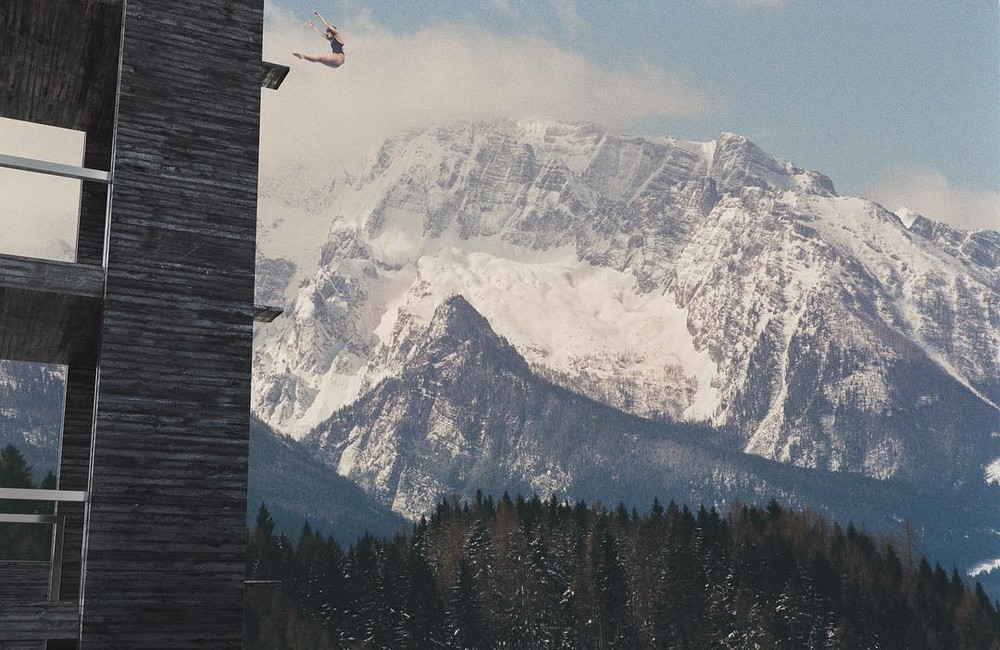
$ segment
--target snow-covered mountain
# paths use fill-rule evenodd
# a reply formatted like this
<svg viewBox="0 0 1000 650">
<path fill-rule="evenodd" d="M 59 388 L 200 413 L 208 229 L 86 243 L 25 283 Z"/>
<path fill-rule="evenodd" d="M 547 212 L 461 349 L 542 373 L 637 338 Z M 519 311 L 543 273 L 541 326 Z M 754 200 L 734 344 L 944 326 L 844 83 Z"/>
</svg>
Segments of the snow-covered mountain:
<svg viewBox="0 0 1000 650">
<path fill-rule="evenodd" d="M 800 468 L 719 447 L 717 434 L 704 425 L 651 420 L 632 416 L 537 377 L 522 356 L 460 295 L 444 300 L 409 349 L 401 352 L 400 367 L 307 435 L 303 445 L 334 471 L 354 481 L 379 502 L 415 520 L 446 495 L 484 493 L 555 494 L 613 505 L 619 501 L 643 507 L 657 497 L 724 506 L 735 501 L 764 503 L 771 498 L 876 529 L 893 531 L 904 521 L 921 530 L 921 547 L 946 561 L 969 567 L 991 554 L 995 533 L 990 527 L 1000 516 L 1000 502 L 986 490 L 932 490 L 897 481 L 880 481 L 850 474 Z"/>
<path fill-rule="evenodd" d="M 773 157 L 738 135 L 724 134 L 710 143 L 626 137 L 592 125 L 502 121 L 433 128 L 389 139 L 356 178 L 335 169 L 289 169 L 260 181 L 257 299 L 286 307 L 277 322 L 257 328 L 252 409 L 267 425 L 302 440 L 295 444 L 254 425 L 253 509 L 263 497 L 288 516 L 316 516 L 331 494 L 344 496 L 354 506 L 321 516 L 366 524 L 394 521 L 381 506 L 415 517 L 445 493 L 508 489 L 643 505 L 655 496 L 693 503 L 774 497 L 884 528 L 905 519 L 924 531 L 923 549 L 966 568 L 995 561 L 1000 478 L 1000 232 L 963 232 L 900 208 L 895 214 L 863 198 L 837 196 L 830 179 Z M 22 444 L 39 470 L 54 467 L 64 369 L 0 361 L 0 441 Z M 369 496 L 353 495 L 336 473 L 354 480 Z M 303 452 L 303 446 L 328 467 L 327 473 Z"/>
<path fill-rule="evenodd" d="M 292 177 L 262 188 L 261 286 L 287 304 L 286 315 L 258 333 L 253 410 L 277 430 L 302 437 L 343 407 L 400 375 L 444 300 L 460 294 L 523 358 L 533 374 L 630 414 L 709 424 L 721 432 L 714 444 L 797 465 L 942 486 L 982 483 L 1000 456 L 1000 274 L 1000 232 L 963 232 L 909 213 L 902 218 L 867 199 L 837 196 L 830 179 L 770 156 L 743 137 L 726 133 L 710 143 L 626 137 L 589 125 L 503 121 L 434 128 L 389 139 L 356 180 L 336 175 L 312 184 L 325 190 L 301 197 Z M 292 221 L 299 230 L 329 229 L 324 243 L 315 235 L 293 248 L 279 243 L 277 234 Z"/>
<path fill-rule="evenodd" d="M 352 544 L 366 533 L 387 537 L 409 528 L 409 522 L 360 489 L 355 483 L 332 472 L 300 444 L 286 437 L 276 435 L 256 419 L 252 419 L 250 425 L 250 449 L 247 503 L 248 526 L 253 526 L 261 503 L 266 506 L 276 524 L 276 529 L 294 538 L 300 533 L 304 522 L 308 521 L 311 528 L 333 536 L 344 546 Z"/>
<path fill-rule="evenodd" d="M 57 446 L 62 427 L 61 415 L 65 396 L 65 366 L 4 360 L 0 360 L 0 448 L 9 444 L 17 447 L 32 467 L 34 472 L 34 480 L 41 482 L 48 471 L 56 472 L 58 468 Z"/>
</svg>

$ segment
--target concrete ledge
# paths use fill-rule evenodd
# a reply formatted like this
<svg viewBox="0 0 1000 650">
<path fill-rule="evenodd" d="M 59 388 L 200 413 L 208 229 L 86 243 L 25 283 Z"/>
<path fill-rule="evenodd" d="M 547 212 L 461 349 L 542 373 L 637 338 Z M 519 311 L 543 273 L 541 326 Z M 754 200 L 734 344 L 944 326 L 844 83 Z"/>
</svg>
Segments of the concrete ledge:
<svg viewBox="0 0 1000 650">
<path fill-rule="evenodd" d="M 105 273 L 102 267 L 58 261 L 0 254 L 0 287 L 58 293 L 95 298 L 101 298 L 103 294 Z"/>
</svg>

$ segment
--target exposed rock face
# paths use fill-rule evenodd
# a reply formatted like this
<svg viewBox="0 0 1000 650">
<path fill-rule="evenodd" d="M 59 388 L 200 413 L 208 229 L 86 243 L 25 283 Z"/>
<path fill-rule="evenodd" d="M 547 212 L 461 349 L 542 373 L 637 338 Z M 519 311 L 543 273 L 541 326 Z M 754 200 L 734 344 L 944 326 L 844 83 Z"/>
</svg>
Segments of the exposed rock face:
<svg viewBox="0 0 1000 650">
<path fill-rule="evenodd" d="M 470 493 L 478 488 L 546 494 L 618 494 L 625 500 L 650 491 L 647 486 L 680 485 L 683 494 L 700 498 L 705 495 L 685 484 L 690 479 L 702 487 L 712 483 L 708 477 L 743 477 L 748 471 L 727 452 L 711 448 L 703 437 L 709 430 L 690 425 L 665 425 L 631 416 L 536 377 L 514 348 L 491 329 L 487 321 L 461 296 L 451 296 L 439 306 L 427 327 L 411 339 L 397 372 L 364 393 L 358 401 L 339 411 L 303 440 L 322 460 L 398 511 L 417 518 L 446 493 Z M 718 481 L 718 490 L 724 490 L 727 480 Z"/>
<path fill-rule="evenodd" d="M 534 375 L 519 353 L 461 296 L 451 296 L 438 307 L 427 326 L 409 339 L 398 369 L 315 429 L 302 443 L 331 469 L 356 482 L 379 502 L 414 520 L 432 508 L 444 494 L 470 495 L 480 489 L 487 493 L 554 494 L 614 505 L 618 500 L 641 507 L 657 496 L 692 503 L 727 504 L 736 499 L 754 503 L 773 497 L 788 503 L 804 505 L 827 515 L 885 530 L 894 530 L 901 518 L 922 530 L 925 551 L 966 564 L 988 552 L 994 542 L 990 524 L 1000 513 L 997 489 L 929 490 L 898 481 L 878 481 L 850 474 L 804 469 L 721 448 L 717 433 L 702 425 L 651 421 L 633 416 L 557 386 Z"/>
<path fill-rule="evenodd" d="M 626 137 L 589 125 L 501 122 L 430 129 L 389 140 L 357 181 L 331 184 L 329 196 L 309 198 L 334 223 L 315 271 L 289 292 L 290 308 L 258 341 L 254 409 L 269 425 L 301 437 L 332 413 L 399 372 L 442 300 L 459 293 L 511 344 L 537 374 L 630 414 L 706 422 L 727 432 L 730 448 L 797 465 L 943 485 L 982 483 L 985 467 L 999 456 L 1000 326 L 998 266 L 1000 233 L 958 231 L 916 215 L 904 221 L 869 200 L 837 196 L 829 179 L 775 158 L 740 136 L 725 134 L 710 144 Z"/>
</svg>

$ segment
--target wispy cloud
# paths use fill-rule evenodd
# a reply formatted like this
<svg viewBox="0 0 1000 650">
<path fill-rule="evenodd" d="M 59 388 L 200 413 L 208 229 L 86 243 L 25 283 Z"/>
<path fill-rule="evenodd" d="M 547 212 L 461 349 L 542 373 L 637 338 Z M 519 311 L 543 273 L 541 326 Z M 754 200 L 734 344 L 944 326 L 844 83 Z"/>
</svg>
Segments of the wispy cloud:
<svg viewBox="0 0 1000 650">
<path fill-rule="evenodd" d="M 669 72 L 658 66 L 638 64 L 626 69 L 611 69 L 535 36 L 503 36 L 460 25 L 444 25 L 409 34 L 396 33 L 362 16 L 340 22 L 346 41 L 347 64 L 336 70 L 292 59 L 291 51 L 322 51 L 326 43 L 310 32 L 299 19 L 284 14 L 270 4 L 265 35 L 265 59 L 291 64 L 292 71 L 280 91 L 263 94 L 262 127 L 262 156 L 265 164 L 316 161 L 355 160 L 377 146 L 384 138 L 400 130 L 460 120 L 524 117 L 565 120 L 591 120 L 617 129 L 645 116 L 688 116 L 703 113 L 708 103 L 701 93 L 678 82 Z"/>
<path fill-rule="evenodd" d="M 580 17 L 573 0 L 552 0 L 553 6 L 557 16 L 566 31 L 570 33 L 575 33 L 577 29 L 583 26 L 586 22 Z"/>
<path fill-rule="evenodd" d="M 1000 229 L 1000 191 L 952 185 L 944 175 L 934 169 L 915 169 L 887 168 L 877 181 L 861 190 L 863 194 L 893 210 L 903 206 L 933 219 L 945 222 L 962 229 Z"/>
<path fill-rule="evenodd" d="M 524 21 L 526 27 L 541 20 L 556 24 L 567 33 L 573 34 L 587 23 L 578 12 L 575 0 L 549 0 L 542 2 L 535 0 L 480 0 L 480 5 L 484 10 L 498 14 L 508 19 L 518 21 Z"/>
<path fill-rule="evenodd" d="M 521 16 L 519 11 L 510 0 L 484 0 L 484 4 L 487 9 L 492 10 L 502 15 L 512 19 Z"/>
</svg>

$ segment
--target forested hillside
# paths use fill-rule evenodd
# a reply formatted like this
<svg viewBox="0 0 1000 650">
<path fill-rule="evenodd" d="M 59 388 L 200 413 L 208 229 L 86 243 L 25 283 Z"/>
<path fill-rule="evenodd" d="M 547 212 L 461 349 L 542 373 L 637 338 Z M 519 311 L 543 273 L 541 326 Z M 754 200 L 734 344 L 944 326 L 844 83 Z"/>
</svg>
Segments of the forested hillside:
<svg viewBox="0 0 1000 650">
<path fill-rule="evenodd" d="M 601 504 L 503 497 L 497 502 L 480 494 L 471 502 L 445 501 L 411 535 L 382 540 L 368 535 L 346 550 L 305 524 L 297 542 L 276 533 L 269 512 L 262 506 L 248 541 L 248 594 L 246 648 L 897 648 L 1000 648 L 1000 614 L 980 586 L 970 587 L 955 569 L 950 572 L 920 556 L 906 541 L 878 540 L 850 525 L 831 524 L 813 513 L 792 511 L 773 501 L 765 508 L 735 504 L 724 518 L 715 510 L 654 503 L 650 512 L 642 515 L 621 505 L 608 512 Z"/>
</svg>

